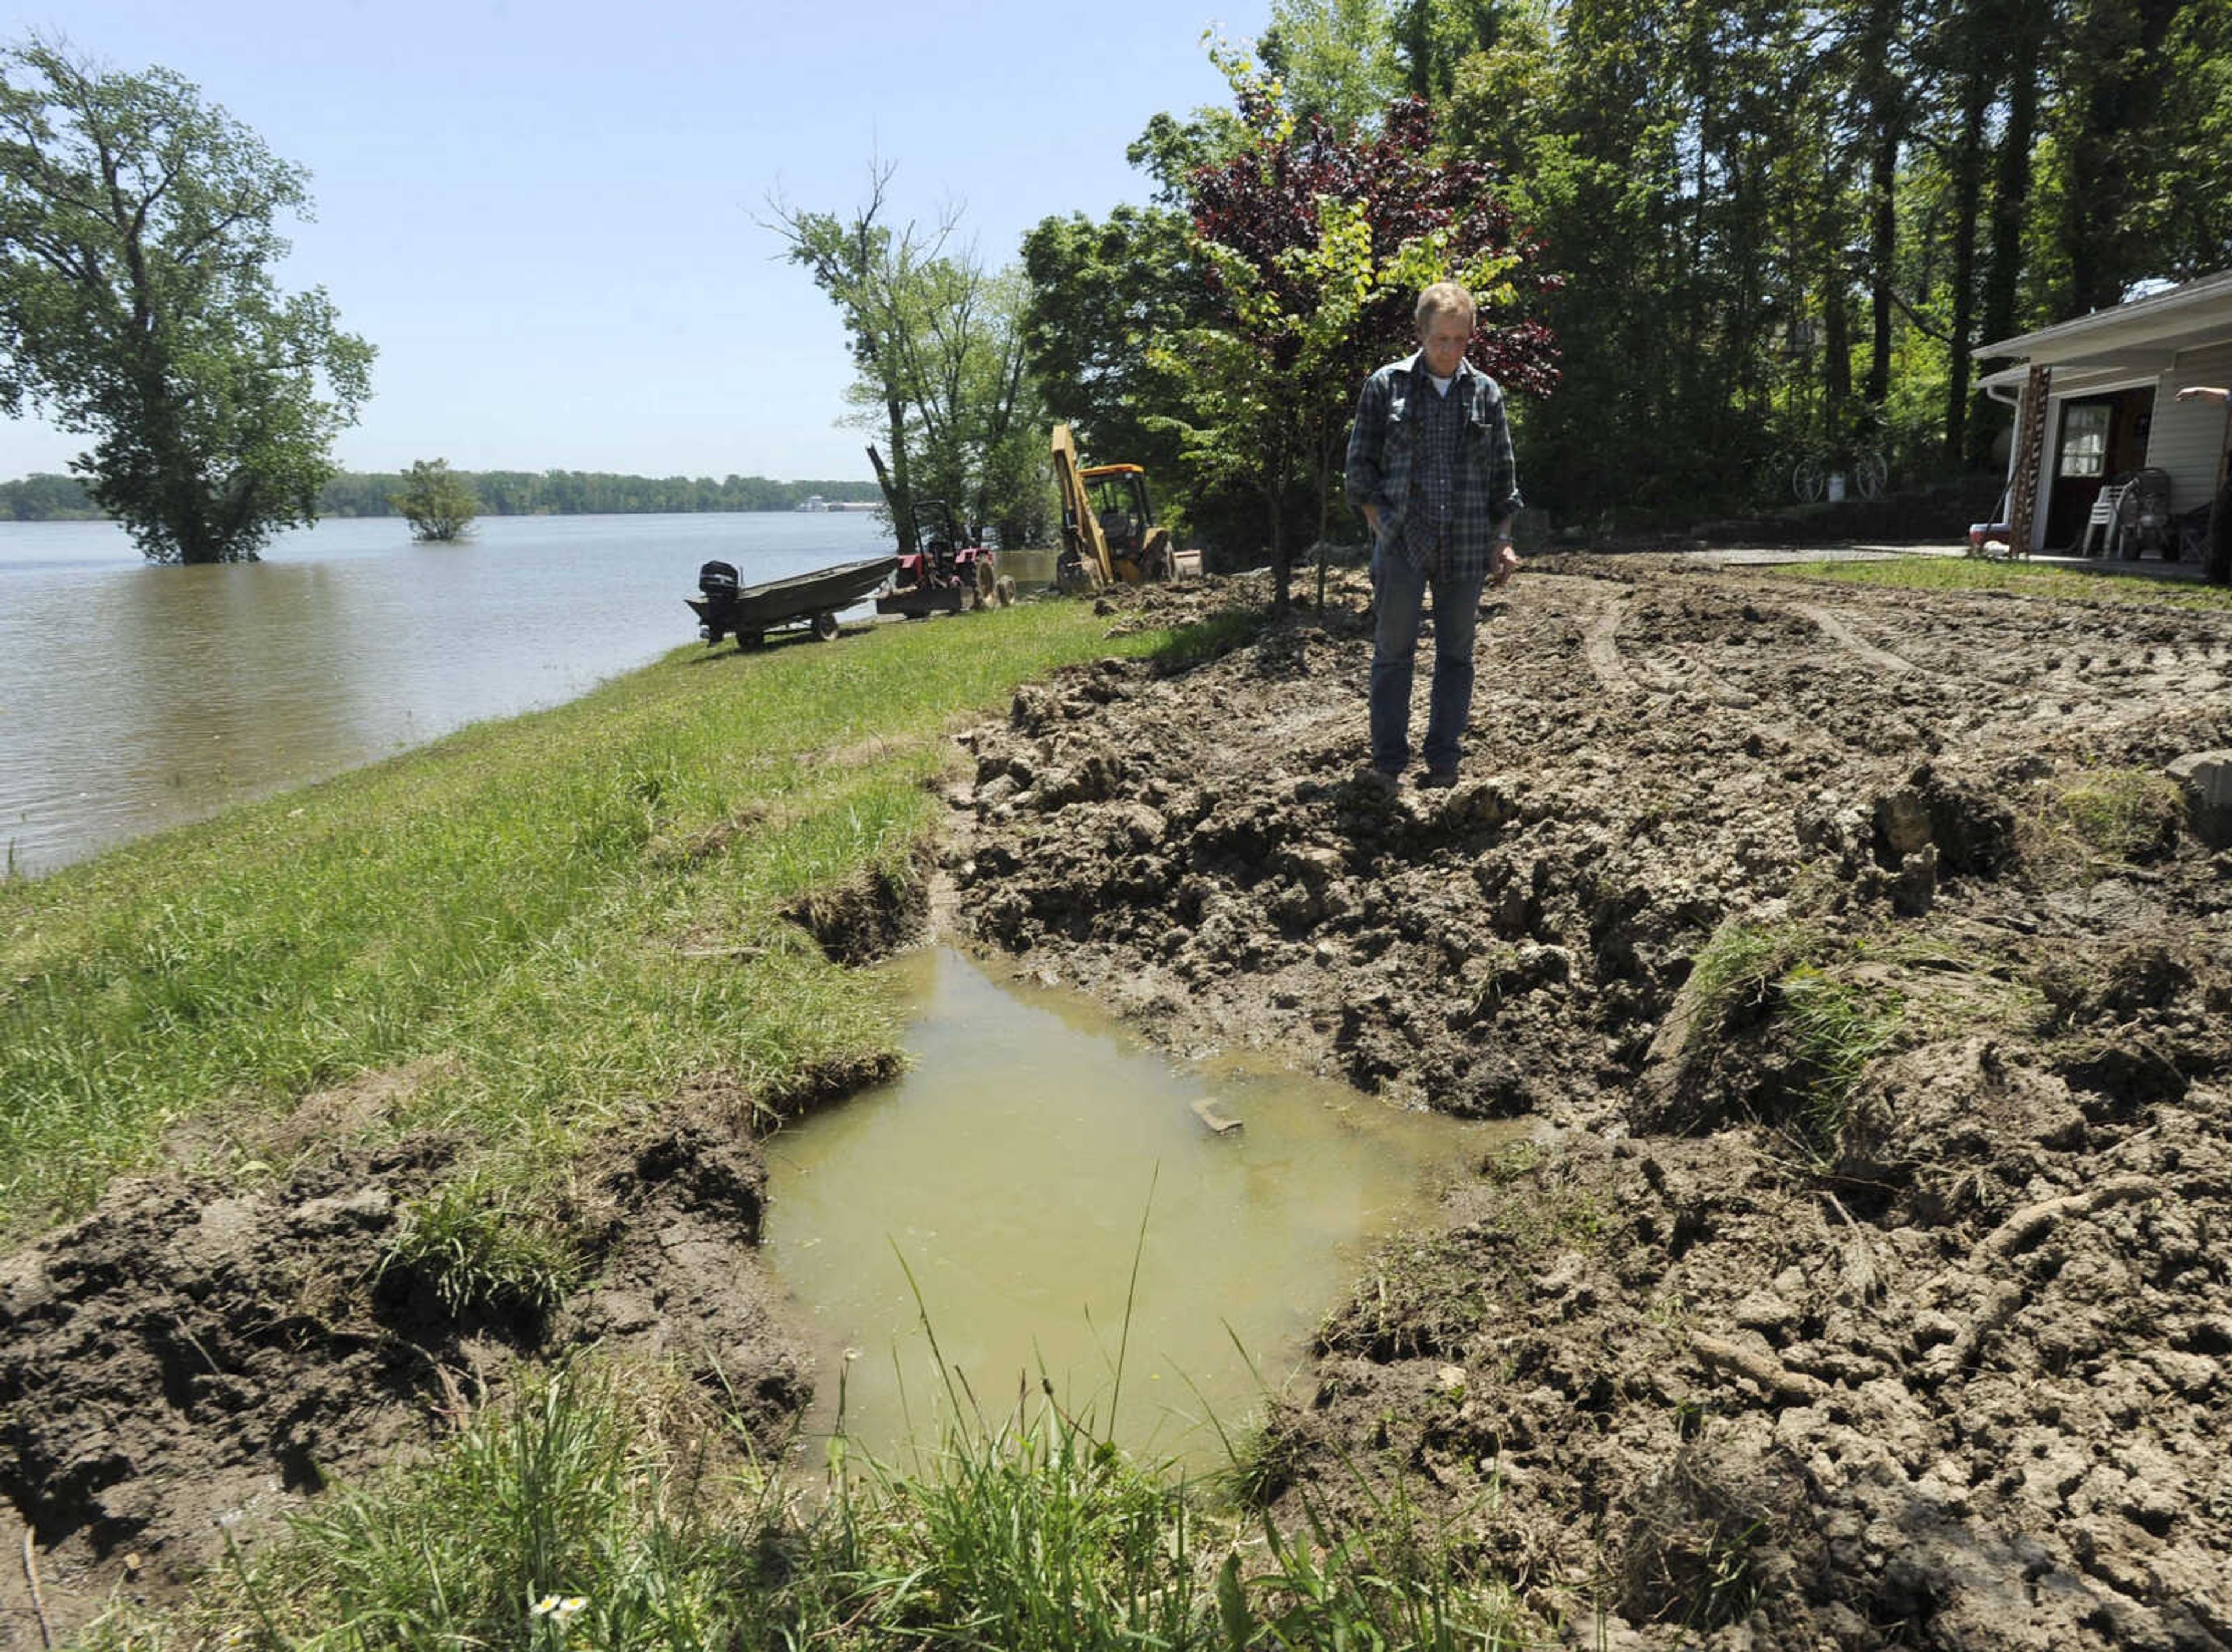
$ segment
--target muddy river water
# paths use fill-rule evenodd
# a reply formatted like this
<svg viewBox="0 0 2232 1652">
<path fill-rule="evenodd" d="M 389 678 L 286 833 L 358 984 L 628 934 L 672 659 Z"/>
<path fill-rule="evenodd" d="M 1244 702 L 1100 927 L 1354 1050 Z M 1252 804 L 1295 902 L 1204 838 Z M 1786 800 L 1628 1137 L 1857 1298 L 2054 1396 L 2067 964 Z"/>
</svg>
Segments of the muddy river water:
<svg viewBox="0 0 2232 1652">
<path fill-rule="evenodd" d="M 697 623 L 684 606 L 704 560 L 728 560 L 751 582 L 881 553 L 888 536 L 870 515 L 787 513 L 485 518 L 463 546 L 414 546 L 399 519 L 337 520 L 278 538 L 259 564 L 187 567 L 146 566 L 120 529 L 107 522 L 0 523 L 0 868 L 36 875 L 117 842 L 374 760 L 476 721 L 556 703 L 692 639 Z"/>
<path fill-rule="evenodd" d="M 818 1332 L 820 1428 L 832 1427 L 842 1368 L 846 1432 L 888 1461 L 907 1439 L 931 1443 L 951 1402 L 930 1339 L 993 1422 L 1014 1406 L 1019 1381 L 1050 1380 L 1065 1409 L 1115 1421 L 1117 1436 L 1133 1448 L 1212 1467 L 1221 1453 L 1210 1412 L 1230 1429 L 1260 1409 L 1261 1382 L 1276 1387 L 1295 1367 L 1307 1335 L 1358 1272 L 1376 1234 L 1429 1220 L 1439 1185 L 1512 1130 L 1393 1110 L 1345 1086 L 1258 1066 L 1174 1066 L 1069 990 L 1008 982 L 957 951 L 934 949 L 892 963 L 912 1007 L 912 1071 L 899 1080 L 785 1129 L 770 1143 L 767 1258 Z M 1240 1127 L 1219 1134 L 1195 1110 L 1202 1101 Z"/>
</svg>

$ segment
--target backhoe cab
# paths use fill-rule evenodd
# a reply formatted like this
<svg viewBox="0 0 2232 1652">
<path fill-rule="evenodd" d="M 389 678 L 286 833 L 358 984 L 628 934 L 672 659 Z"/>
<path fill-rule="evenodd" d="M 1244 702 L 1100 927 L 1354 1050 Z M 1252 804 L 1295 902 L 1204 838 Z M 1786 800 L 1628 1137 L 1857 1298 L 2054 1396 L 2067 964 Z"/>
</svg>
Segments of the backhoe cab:
<svg viewBox="0 0 2232 1652">
<path fill-rule="evenodd" d="M 1109 584 L 1171 580 L 1183 572 L 1197 571 L 1197 558 L 1176 553 L 1168 529 L 1156 524 L 1144 470 L 1134 463 L 1081 466 L 1069 425 L 1061 423 L 1052 429 L 1051 456 L 1062 508 L 1062 547 L 1056 569 L 1058 585 L 1067 590 L 1097 590 Z"/>
</svg>

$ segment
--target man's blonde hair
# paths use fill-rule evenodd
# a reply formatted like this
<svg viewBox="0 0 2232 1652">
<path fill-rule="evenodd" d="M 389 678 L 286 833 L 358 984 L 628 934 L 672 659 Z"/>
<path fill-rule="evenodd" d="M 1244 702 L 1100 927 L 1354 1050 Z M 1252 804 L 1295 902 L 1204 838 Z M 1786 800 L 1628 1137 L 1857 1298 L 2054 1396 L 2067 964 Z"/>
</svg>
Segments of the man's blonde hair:
<svg viewBox="0 0 2232 1652">
<path fill-rule="evenodd" d="M 1414 314 L 1414 324 L 1422 334 L 1433 317 L 1443 314 L 1463 314 L 1470 321 L 1477 321 L 1477 308 L 1473 296 L 1464 286 L 1454 281 L 1444 280 L 1427 285 L 1419 294 Z"/>
</svg>

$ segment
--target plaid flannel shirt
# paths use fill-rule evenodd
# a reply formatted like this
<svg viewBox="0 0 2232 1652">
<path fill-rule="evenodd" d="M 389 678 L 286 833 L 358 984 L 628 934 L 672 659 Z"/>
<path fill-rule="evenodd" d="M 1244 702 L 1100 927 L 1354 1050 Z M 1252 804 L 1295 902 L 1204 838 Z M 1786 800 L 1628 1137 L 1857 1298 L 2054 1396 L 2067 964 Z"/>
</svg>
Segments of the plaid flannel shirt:
<svg viewBox="0 0 2232 1652">
<path fill-rule="evenodd" d="M 1502 392 L 1494 379 L 1463 361 L 1448 393 L 1463 398 L 1467 418 L 1456 465 L 1451 517 L 1441 548 L 1441 573 L 1446 577 L 1483 580 L 1490 569 L 1494 544 L 1522 504 Z M 1380 513 L 1375 554 L 1398 554 L 1414 567 L 1420 565 L 1404 529 L 1411 498 L 1415 417 L 1410 405 L 1412 396 L 1437 394 L 1418 353 L 1375 371 L 1363 387 L 1347 451 L 1345 481 L 1347 499 L 1358 507 L 1372 503 Z"/>
</svg>

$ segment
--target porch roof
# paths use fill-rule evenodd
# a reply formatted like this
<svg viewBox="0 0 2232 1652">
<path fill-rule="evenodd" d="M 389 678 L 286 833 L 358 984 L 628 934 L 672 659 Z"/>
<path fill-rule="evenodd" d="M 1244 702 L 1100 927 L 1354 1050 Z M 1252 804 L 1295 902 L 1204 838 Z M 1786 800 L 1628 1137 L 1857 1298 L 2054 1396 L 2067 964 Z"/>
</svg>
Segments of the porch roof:
<svg viewBox="0 0 2232 1652">
<path fill-rule="evenodd" d="M 1978 346 L 1971 353 L 1976 358 L 2016 358 L 2022 365 L 1986 376 L 1979 387 L 2020 382 L 2028 365 L 2092 368 L 2109 373 L 2159 373 L 2170 367 L 2181 352 L 2232 341 L 2232 269 L 2205 275 L 2148 296 L 2010 339 Z"/>
</svg>

